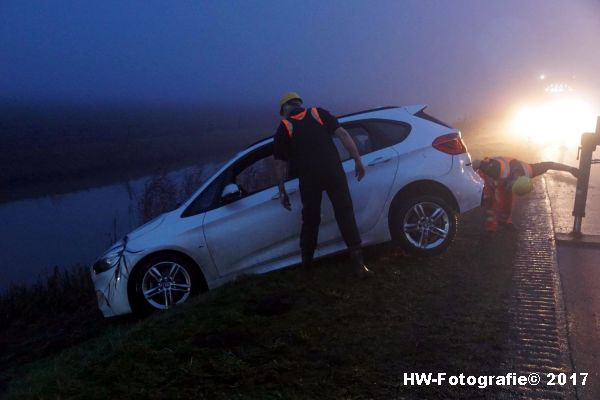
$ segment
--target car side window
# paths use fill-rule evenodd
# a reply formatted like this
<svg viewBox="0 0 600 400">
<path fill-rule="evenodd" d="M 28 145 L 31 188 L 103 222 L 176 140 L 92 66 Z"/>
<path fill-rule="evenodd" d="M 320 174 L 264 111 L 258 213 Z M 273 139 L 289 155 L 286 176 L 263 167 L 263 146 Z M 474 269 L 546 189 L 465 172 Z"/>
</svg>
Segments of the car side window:
<svg viewBox="0 0 600 400">
<path fill-rule="evenodd" d="M 361 122 L 367 129 L 370 132 L 373 146 L 374 147 L 373 151 L 386 147 L 392 146 L 405 140 L 411 132 L 411 125 L 402 122 L 385 120 L 366 120 Z"/>
<path fill-rule="evenodd" d="M 235 182 L 242 190 L 243 194 L 250 194 L 255 193 L 276 185 L 277 183 L 276 177 L 274 171 L 274 159 L 273 155 L 269 155 L 254 162 L 241 171 L 235 178 Z"/>
<path fill-rule="evenodd" d="M 273 148 L 272 144 L 267 144 L 240 159 L 224 171 L 195 198 L 182 215 L 182 217 L 191 216 L 218 208 L 224 204 L 221 198 L 223 188 L 230 183 L 235 183 L 239 186 L 243 196 L 246 196 L 277 184 L 274 169 L 274 165 Z"/>
<path fill-rule="evenodd" d="M 369 133 L 361 126 L 355 126 L 357 127 L 352 127 L 348 129 L 348 131 L 352 137 L 356 145 L 360 155 L 368 154 L 373 151 L 372 146 L 372 142 Z"/>
<path fill-rule="evenodd" d="M 344 127 L 348 132 L 353 139 L 356 145 L 360 155 L 368 154 L 373 151 L 371 138 L 368 132 L 360 125 L 353 125 L 349 126 Z M 333 139 L 341 159 L 343 161 L 350 159 L 350 155 L 343 145 L 340 139 L 335 135 Z"/>
</svg>

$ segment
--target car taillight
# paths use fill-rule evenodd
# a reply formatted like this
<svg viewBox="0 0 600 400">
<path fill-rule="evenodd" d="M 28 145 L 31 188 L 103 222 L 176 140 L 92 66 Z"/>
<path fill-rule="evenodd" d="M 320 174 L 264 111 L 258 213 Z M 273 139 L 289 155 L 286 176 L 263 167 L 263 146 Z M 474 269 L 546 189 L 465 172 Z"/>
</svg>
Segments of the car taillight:
<svg viewBox="0 0 600 400">
<path fill-rule="evenodd" d="M 462 139 L 458 133 L 453 133 L 444 135 L 438 137 L 433 141 L 432 146 L 436 149 L 440 151 L 452 155 L 456 155 L 468 152 L 467 149 Z"/>
</svg>

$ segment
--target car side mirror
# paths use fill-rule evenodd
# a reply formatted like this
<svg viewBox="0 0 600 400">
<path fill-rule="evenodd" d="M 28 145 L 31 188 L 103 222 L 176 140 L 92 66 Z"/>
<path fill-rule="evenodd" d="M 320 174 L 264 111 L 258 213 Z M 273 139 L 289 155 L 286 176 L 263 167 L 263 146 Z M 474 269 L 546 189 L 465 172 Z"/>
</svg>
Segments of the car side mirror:
<svg viewBox="0 0 600 400">
<path fill-rule="evenodd" d="M 240 188 L 237 184 L 233 183 L 230 183 L 225 186 L 222 193 L 221 198 L 223 202 L 231 202 L 238 199 L 242 196 L 242 193 Z"/>
</svg>

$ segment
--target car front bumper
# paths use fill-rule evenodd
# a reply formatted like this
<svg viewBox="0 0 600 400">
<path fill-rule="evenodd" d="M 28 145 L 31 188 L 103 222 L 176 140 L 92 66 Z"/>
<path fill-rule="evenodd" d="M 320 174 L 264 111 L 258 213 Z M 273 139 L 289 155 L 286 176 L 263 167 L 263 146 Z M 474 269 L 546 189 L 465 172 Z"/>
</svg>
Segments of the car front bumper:
<svg viewBox="0 0 600 400">
<path fill-rule="evenodd" d="M 101 273 L 90 272 L 95 289 L 98 306 L 104 317 L 110 317 L 130 313 L 132 312 L 129 302 L 127 287 L 127 274 L 123 274 L 122 263 L 122 259 L 116 267 Z"/>
</svg>

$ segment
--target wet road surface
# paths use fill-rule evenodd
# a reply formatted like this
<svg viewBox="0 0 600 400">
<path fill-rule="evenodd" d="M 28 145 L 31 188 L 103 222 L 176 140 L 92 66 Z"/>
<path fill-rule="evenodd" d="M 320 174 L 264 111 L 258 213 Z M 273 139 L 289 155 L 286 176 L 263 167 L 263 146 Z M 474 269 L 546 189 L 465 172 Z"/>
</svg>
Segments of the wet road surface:
<svg viewBox="0 0 600 400">
<path fill-rule="evenodd" d="M 600 245 L 593 247 L 584 247 L 572 245 L 568 243 L 559 243 L 557 247 L 557 257 L 566 311 L 568 337 L 574 371 L 578 373 L 589 373 L 586 386 L 577 386 L 577 399 L 600 399 Z M 556 233 L 570 233 L 573 226 L 572 214 L 576 181 L 564 173 L 551 172 L 545 175 L 548 194 L 551 204 L 554 228 Z M 600 165 L 592 165 L 586 212 L 582 228 L 583 233 L 589 235 L 600 235 Z M 576 165 L 576 161 L 572 160 L 569 164 Z M 594 158 L 599 158 L 597 151 Z"/>
</svg>

